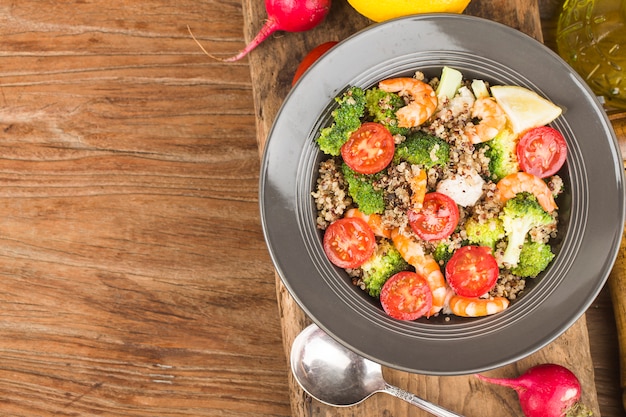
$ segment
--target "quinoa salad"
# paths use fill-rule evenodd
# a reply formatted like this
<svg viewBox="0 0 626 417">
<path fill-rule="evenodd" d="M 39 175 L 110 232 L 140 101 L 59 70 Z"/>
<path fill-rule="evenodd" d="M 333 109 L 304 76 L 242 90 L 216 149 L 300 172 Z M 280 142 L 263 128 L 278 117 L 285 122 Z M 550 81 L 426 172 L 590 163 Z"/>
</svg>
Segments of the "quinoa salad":
<svg viewBox="0 0 626 417">
<path fill-rule="evenodd" d="M 486 81 L 468 79 L 455 69 L 445 67 L 439 76 L 428 79 L 419 70 L 412 76 L 384 80 L 369 89 L 351 87 L 338 97 L 331 126 L 322 128 L 317 138 L 318 145 L 327 157 L 320 163 L 315 188 L 312 193 L 317 212 L 316 225 L 324 233 L 323 249 L 333 264 L 344 269 L 354 284 L 380 301 L 385 312 L 396 319 L 407 320 L 446 314 L 472 317 L 498 313 L 524 293 L 526 283 L 548 268 L 555 256 L 552 243 L 557 234 L 558 210 L 555 200 L 563 190 L 563 182 L 558 172 L 565 162 L 566 149 L 563 137 L 548 124 L 560 115 L 560 108 L 529 90 L 515 86 L 490 86 Z M 519 114 L 510 101 L 526 97 L 545 106 L 541 114 Z"/>
</svg>

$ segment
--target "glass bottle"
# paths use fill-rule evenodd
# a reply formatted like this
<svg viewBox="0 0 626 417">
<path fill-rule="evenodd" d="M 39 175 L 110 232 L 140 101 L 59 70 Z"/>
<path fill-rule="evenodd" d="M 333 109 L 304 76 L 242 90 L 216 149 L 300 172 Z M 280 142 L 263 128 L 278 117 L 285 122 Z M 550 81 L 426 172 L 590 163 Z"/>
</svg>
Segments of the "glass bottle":
<svg viewBox="0 0 626 417">
<path fill-rule="evenodd" d="M 594 92 L 603 98 L 607 106 L 626 109 L 626 0 L 566 0 L 559 18 L 557 28 L 557 48 L 560 55 L 567 62 L 583 77 Z"/>
</svg>

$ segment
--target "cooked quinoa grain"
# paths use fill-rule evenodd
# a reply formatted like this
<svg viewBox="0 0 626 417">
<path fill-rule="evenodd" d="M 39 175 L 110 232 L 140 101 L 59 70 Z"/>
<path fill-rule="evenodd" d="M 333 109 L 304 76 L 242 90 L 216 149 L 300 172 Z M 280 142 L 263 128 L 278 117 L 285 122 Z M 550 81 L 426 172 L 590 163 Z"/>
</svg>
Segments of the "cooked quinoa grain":
<svg viewBox="0 0 626 417">
<path fill-rule="evenodd" d="M 318 228 L 325 229 L 330 223 L 341 218 L 348 207 L 353 203 L 347 192 L 347 185 L 339 168 L 340 164 L 335 157 L 321 162 L 316 183 L 316 190 L 312 194 L 315 202 L 318 215 L 316 221 Z"/>
<path fill-rule="evenodd" d="M 427 122 L 416 128 L 412 128 L 412 133 L 419 131 L 435 136 L 449 145 L 448 161 L 439 160 L 440 144 L 430 150 L 430 160 L 435 163 L 427 167 L 396 159 L 373 179 L 375 189 L 382 190 L 385 208 L 379 213 L 384 229 L 397 230 L 418 240 L 425 253 L 432 257 L 440 248 L 446 248 L 450 253 L 471 243 L 465 226 L 470 221 L 482 224 L 499 220 L 504 203 L 500 199 L 494 176 L 490 170 L 489 142 L 474 144 L 471 139 L 476 133 L 481 120 L 474 117 L 472 111 L 475 99 L 468 80 L 452 99 L 440 98 L 436 110 Z M 426 176 L 426 192 L 441 191 L 455 200 L 459 209 L 459 222 L 454 232 L 443 240 L 421 241 L 410 227 L 407 211 L 417 209 L 411 199 L 416 191 L 412 188 L 414 180 L 425 172 Z M 332 157 L 320 163 L 316 186 L 312 194 L 317 210 L 317 227 L 323 230 L 332 222 L 341 218 L 348 209 L 356 206 L 348 191 L 348 187 L 341 170 L 342 159 L 338 157 Z M 507 246 L 506 239 L 501 239 L 490 249 L 500 268 L 497 284 L 483 297 L 504 297 L 513 301 L 523 294 L 526 287 L 526 279 L 512 273 L 508 264 L 504 264 L 502 258 Z M 558 214 L 555 210 L 552 214 L 553 222 L 548 225 L 531 229 L 527 236 L 529 240 L 548 244 L 557 234 Z M 363 271 L 359 268 L 345 270 L 354 285 L 366 291 L 367 287 L 363 279 Z M 564 184 L 560 176 L 556 175 L 545 180 L 551 192 L 556 197 L 563 192 Z M 436 78 L 427 80 L 423 73 L 416 71 L 414 78 L 428 82 L 435 90 L 440 81 Z M 397 134 L 393 136 L 396 147 L 405 142 L 410 135 Z M 443 271 L 447 259 L 437 259 Z"/>
</svg>

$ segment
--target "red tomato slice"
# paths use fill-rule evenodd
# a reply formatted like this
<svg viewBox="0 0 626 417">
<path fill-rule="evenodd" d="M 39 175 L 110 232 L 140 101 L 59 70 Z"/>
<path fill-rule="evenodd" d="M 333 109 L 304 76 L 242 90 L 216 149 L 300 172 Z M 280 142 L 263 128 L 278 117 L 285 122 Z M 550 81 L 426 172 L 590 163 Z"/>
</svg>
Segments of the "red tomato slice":
<svg viewBox="0 0 626 417">
<path fill-rule="evenodd" d="M 389 278 L 385 283 L 380 294 L 380 300 L 384 311 L 391 317 L 401 320 L 416 320 L 429 312 L 432 307 L 432 293 L 426 280 L 416 273 L 408 271 L 404 271 L 396 274 Z"/>
<path fill-rule="evenodd" d="M 323 247 L 327 256 L 332 263 L 342 268 L 355 268 L 361 265 L 372 256 L 376 248 L 376 243 L 375 236 L 372 230 L 365 221 L 359 218 L 342 218 L 330 224 L 326 229 L 323 240 Z"/>
<path fill-rule="evenodd" d="M 355 171 L 362 174 L 373 174 L 381 171 L 392 161 L 395 150 L 395 145 L 393 137 L 387 128 L 378 123 L 372 122 L 366 122 L 361 125 L 350 137 L 346 143 L 341 147 L 341 154 L 344 161 L 347 165 Z"/>
<path fill-rule="evenodd" d="M 433 192 L 425 194 L 423 205 L 421 211 L 408 210 L 408 215 L 409 223 L 413 231 L 422 239 L 428 241 L 444 239 L 451 235 L 454 231 L 459 221 L 459 212 L 458 207 L 453 199 L 446 195 L 438 192 Z"/>
<path fill-rule="evenodd" d="M 567 154 L 567 149 L 566 142 L 562 134 L 552 127 L 546 126 L 531 129 L 522 135 L 516 149 L 517 156 L 521 169 L 526 172 L 534 175 L 543 178 L 553 175 L 558 172 L 565 162 Z"/>
<path fill-rule="evenodd" d="M 492 289 L 498 279 L 499 271 L 498 265 L 496 259 L 492 254 L 490 248 L 481 246 L 464 246 L 457 250 L 452 256 L 446 265 L 445 270 L 446 278 L 450 286 L 458 295 L 466 297 L 478 297 L 483 295 Z"/>
<path fill-rule="evenodd" d="M 292 81 L 292 86 L 296 84 L 299 79 L 310 66 L 320 57 L 331 48 L 339 42 L 336 41 L 330 41 L 319 45 L 312 49 L 303 59 L 297 68 Z"/>
</svg>

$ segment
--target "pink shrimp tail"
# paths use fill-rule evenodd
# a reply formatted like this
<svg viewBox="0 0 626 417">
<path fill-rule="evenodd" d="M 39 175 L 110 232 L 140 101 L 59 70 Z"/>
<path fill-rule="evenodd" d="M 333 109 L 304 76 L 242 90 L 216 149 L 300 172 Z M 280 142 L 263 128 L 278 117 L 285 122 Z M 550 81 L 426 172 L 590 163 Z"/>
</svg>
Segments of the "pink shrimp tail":
<svg viewBox="0 0 626 417">
<path fill-rule="evenodd" d="M 485 298 L 469 297 L 460 296 L 455 294 L 449 298 L 448 304 L 451 312 L 457 316 L 472 317 L 479 317 L 497 313 L 507 308 L 509 304 L 509 300 L 503 297 L 496 297 L 488 299 Z"/>
</svg>

